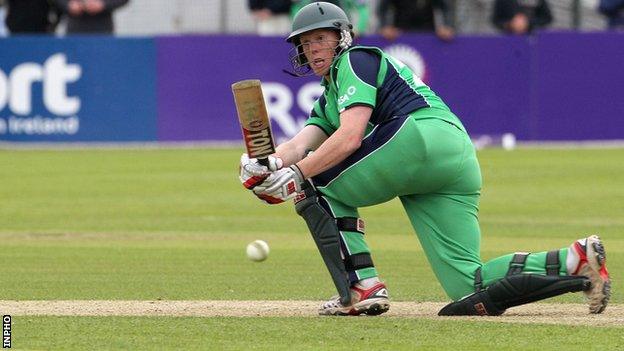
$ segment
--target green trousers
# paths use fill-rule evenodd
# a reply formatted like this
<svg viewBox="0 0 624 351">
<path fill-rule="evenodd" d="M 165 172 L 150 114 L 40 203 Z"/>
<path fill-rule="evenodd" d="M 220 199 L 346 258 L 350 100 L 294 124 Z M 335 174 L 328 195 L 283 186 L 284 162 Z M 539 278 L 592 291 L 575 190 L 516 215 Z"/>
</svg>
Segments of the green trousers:
<svg viewBox="0 0 624 351">
<path fill-rule="evenodd" d="M 366 137 L 357 151 L 340 164 L 313 178 L 323 204 L 333 217 L 359 217 L 357 208 L 375 205 L 399 197 L 435 274 L 450 299 L 456 300 L 475 291 L 475 274 L 479 268 L 484 288 L 506 276 L 514 253 L 483 263 L 480 258 L 480 231 L 478 217 L 479 196 L 482 183 L 480 169 L 473 144 L 458 119 L 449 111 L 439 109 L 425 108 L 403 117 L 399 117 L 378 126 Z M 363 235 L 356 231 L 341 231 L 341 242 L 344 256 L 371 253 Z M 529 255 L 521 271 L 546 275 L 546 251 Z M 351 282 L 378 275 L 374 266 L 350 272 Z M 559 251 L 559 275 L 566 275 L 567 248 Z"/>
</svg>

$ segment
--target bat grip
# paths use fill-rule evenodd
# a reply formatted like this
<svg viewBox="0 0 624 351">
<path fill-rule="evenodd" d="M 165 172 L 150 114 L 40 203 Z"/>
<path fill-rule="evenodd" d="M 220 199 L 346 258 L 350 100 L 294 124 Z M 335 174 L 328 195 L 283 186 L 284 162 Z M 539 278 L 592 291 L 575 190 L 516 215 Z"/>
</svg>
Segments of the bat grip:
<svg viewBox="0 0 624 351">
<path fill-rule="evenodd" d="M 258 158 L 258 162 L 262 165 L 267 167 L 268 169 L 269 167 L 269 162 L 268 157 L 264 158 Z"/>
</svg>

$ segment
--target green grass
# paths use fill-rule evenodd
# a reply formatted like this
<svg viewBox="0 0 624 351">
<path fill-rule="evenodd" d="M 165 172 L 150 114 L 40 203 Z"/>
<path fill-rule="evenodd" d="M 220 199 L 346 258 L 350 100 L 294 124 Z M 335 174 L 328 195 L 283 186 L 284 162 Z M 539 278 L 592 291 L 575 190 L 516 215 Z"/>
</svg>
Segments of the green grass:
<svg viewBox="0 0 624 351">
<path fill-rule="evenodd" d="M 624 344 L 624 338 L 621 328 L 602 328 L 588 333 L 588 327 L 529 325 L 488 322 L 442 321 L 427 319 L 389 318 L 242 318 L 193 318 L 81 317 L 20 317 L 14 319 L 13 347 L 19 349 L 23 346 L 35 349 L 108 349 L 112 350 L 145 348 L 150 349 L 235 350 L 352 350 L 356 349 L 377 350 L 546 350 L 612 350 Z"/>
<path fill-rule="evenodd" d="M 334 291 L 308 232 L 290 204 L 268 207 L 243 190 L 236 176 L 240 150 L 196 149 L 152 150 L 0 150 L 0 259 L 3 263 L 0 300 L 127 299 L 211 299 L 324 299 Z M 109 348 L 116 349 L 188 348 L 207 349 L 249 349 L 253 347 L 248 331 L 258 333 L 258 349 L 292 349 L 296 339 L 296 349 L 356 348 L 411 349 L 415 346 L 433 349 L 484 349 L 492 339 L 502 342 L 494 349 L 575 349 L 588 343 L 587 327 L 522 325 L 424 319 L 379 318 L 375 319 L 258 318 L 14 317 L 14 348 L 57 349 Z M 492 149 L 479 152 L 484 181 L 480 215 L 482 227 L 482 253 L 484 261 L 513 251 L 538 251 L 567 246 L 573 239 L 599 232 L 606 243 L 610 271 L 614 277 L 612 303 L 624 303 L 624 287 L 617 278 L 624 264 L 624 149 L 593 150 L 581 149 L 557 150 L 521 149 L 510 152 Z M 391 288 L 392 298 L 398 301 L 447 301 L 435 279 L 398 200 L 362 210 L 376 265 Z M 269 242 L 272 252 L 268 261 L 258 264 L 245 259 L 244 248 L 249 241 L 260 238 Z M 595 337 L 602 350 L 622 346 L 621 328 L 599 328 Z M 568 294 L 553 301 L 582 302 L 579 295 Z"/>
</svg>

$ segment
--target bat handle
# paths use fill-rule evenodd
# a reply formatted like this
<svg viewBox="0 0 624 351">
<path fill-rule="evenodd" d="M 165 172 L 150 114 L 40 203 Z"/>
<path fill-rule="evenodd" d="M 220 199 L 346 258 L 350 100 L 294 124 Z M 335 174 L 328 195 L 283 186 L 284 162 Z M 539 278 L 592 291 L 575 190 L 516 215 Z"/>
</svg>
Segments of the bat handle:
<svg viewBox="0 0 624 351">
<path fill-rule="evenodd" d="M 258 162 L 262 165 L 267 167 L 268 169 L 269 167 L 269 162 L 268 157 L 264 158 L 258 158 Z"/>
</svg>

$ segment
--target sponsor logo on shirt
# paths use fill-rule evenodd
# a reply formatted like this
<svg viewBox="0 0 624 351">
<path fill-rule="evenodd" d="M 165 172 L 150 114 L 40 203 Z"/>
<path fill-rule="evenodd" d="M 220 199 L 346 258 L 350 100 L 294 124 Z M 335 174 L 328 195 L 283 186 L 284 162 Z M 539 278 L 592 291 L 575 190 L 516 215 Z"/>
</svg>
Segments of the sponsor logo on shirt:
<svg viewBox="0 0 624 351">
<path fill-rule="evenodd" d="M 347 89 L 347 93 L 343 95 L 338 98 L 338 104 L 341 105 L 342 105 L 348 101 L 350 96 L 354 95 L 356 91 L 356 87 L 354 86 L 349 86 Z"/>
</svg>

